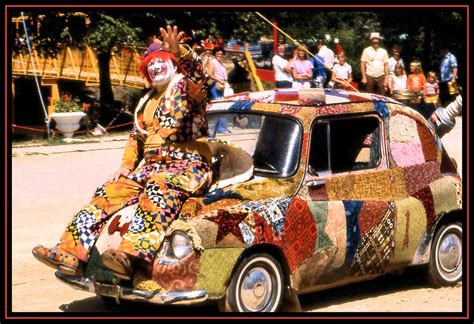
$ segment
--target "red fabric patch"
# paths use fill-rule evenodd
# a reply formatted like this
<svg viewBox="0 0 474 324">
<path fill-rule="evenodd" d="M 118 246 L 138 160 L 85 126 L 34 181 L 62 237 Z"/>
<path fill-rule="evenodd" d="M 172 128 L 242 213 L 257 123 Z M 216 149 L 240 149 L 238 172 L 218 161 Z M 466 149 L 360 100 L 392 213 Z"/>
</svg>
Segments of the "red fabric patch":
<svg viewBox="0 0 474 324">
<path fill-rule="evenodd" d="M 118 231 L 120 232 L 120 236 L 122 236 L 126 234 L 131 223 L 132 222 L 128 222 L 121 226 L 119 225 L 121 216 L 119 215 L 112 220 L 112 221 L 108 228 L 108 233 L 109 235 L 113 235 L 113 233 Z"/>
<path fill-rule="evenodd" d="M 352 102 L 357 102 L 370 101 L 370 99 L 356 95 L 357 94 L 348 93 L 348 99 Z"/>
<path fill-rule="evenodd" d="M 312 200 L 317 201 L 325 201 L 329 200 L 326 188 L 326 185 L 323 185 L 323 186 L 315 188 L 309 187 L 308 190 L 310 196 Z"/>
<path fill-rule="evenodd" d="M 298 100 L 299 96 L 298 92 L 292 93 L 282 93 L 277 91 L 274 98 L 275 102 L 280 101 L 293 101 Z"/>
<path fill-rule="evenodd" d="M 434 224 L 435 218 L 436 217 L 435 213 L 433 197 L 432 193 L 429 187 L 426 187 L 421 190 L 417 192 L 413 195 L 413 197 L 419 200 L 423 203 L 426 212 L 427 222 L 427 226 L 429 227 Z"/>
<path fill-rule="evenodd" d="M 170 265 L 163 265 L 156 261 L 155 261 L 152 274 L 152 279 L 165 289 L 169 291 L 175 291 L 179 292 L 186 291 L 192 291 L 195 285 L 196 280 L 199 267 L 199 262 L 200 256 L 196 252 L 192 252 L 191 254 L 176 264 Z"/>
<path fill-rule="evenodd" d="M 438 148 L 435 140 L 433 136 L 430 132 L 426 127 L 426 126 L 417 121 L 417 127 L 420 140 L 422 144 L 422 148 L 425 159 L 425 161 L 435 161 L 437 157 Z"/>
<path fill-rule="evenodd" d="M 282 247 L 282 241 L 273 230 L 271 226 L 258 214 L 254 214 L 255 232 L 255 238 L 254 245 L 259 244 L 265 243 L 274 245 Z"/>
<path fill-rule="evenodd" d="M 404 173 L 406 188 L 408 195 L 411 195 L 425 187 L 429 186 L 430 183 L 441 177 L 440 168 L 439 164 L 434 161 L 425 163 L 404 168 Z"/>
<path fill-rule="evenodd" d="M 377 226 L 383 218 L 388 207 L 388 203 L 383 201 L 365 201 L 363 204 L 358 216 L 359 221 L 359 225 L 361 237 L 365 237 L 366 233 Z"/>
<path fill-rule="evenodd" d="M 317 107 L 316 109 L 316 113 L 319 115 L 325 115 L 338 114 L 346 112 L 349 112 L 348 106 L 339 104 L 340 105 L 333 105 Z"/>
<path fill-rule="evenodd" d="M 316 244 L 317 234 L 317 226 L 313 217 L 310 209 L 305 201 L 298 198 L 294 198 L 291 203 L 286 213 L 285 220 L 283 246 L 283 250 L 289 265 L 291 272 L 296 271 L 303 261 L 310 257 L 312 254 Z"/>
<path fill-rule="evenodd" d="M 303 140 L 302 153 L 301 158 L 305 160 L 307 157 L 308 150 L 309 144 L 309 132 L 305 132 L 303 136 Z"/>
<path fill-rule="evenodd" d="M 204 218 L 210 221 L 214 222 L 218 224 L 218 230 L 215 244 L 217 244 L 225 238 L 225 236 L 231 233 L 235 236 L 241 241 L 244 242 L 241 231 L 239 225 L 243 219 L 247 217 L 248 213 L 237 213 L 231 214 L 228 210 L 219 209 L 217 217 L 212 217 Z"/>
<path fill-rule="evenodd" d="M 281 105 L 281 110 L 280 110 L 282 114 L 296 115 L 302 108 L 301 106 Z"/>
</svg>

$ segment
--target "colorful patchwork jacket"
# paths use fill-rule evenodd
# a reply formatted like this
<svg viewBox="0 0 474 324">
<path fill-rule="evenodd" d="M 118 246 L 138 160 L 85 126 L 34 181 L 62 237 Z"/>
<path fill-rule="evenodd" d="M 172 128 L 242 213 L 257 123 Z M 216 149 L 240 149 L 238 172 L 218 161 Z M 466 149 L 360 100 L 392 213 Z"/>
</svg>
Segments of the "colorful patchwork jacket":
<svg viewBox="0 0 474 324">
<path fill-rule="evenodd" d="M 185 75 L 178 73 L 174 77 L 164 94 L 160 99 L 157 107 L 153 115 L 153 139 L 164 152 L 173 151 L 176 147 L 185 148 L 188 142 L 190 146 L 197 138 L 208 136 L 208 128 L 206 116 L 207 92 L 207 77 L 199 56 L 191 49 L 181 46 L 181 54 L 178 60 L 185 71 Z M 145 124 L 143 111 L 149 99 L 156 95 L 156 89 L 152 88 L 139 102 L 135 112 L 135 124 L 128 139 L 122 161 L 122 167 L 134 170 L 144 156 L 144 144 L 150 134 L 143 129 Z"/>
</svg>

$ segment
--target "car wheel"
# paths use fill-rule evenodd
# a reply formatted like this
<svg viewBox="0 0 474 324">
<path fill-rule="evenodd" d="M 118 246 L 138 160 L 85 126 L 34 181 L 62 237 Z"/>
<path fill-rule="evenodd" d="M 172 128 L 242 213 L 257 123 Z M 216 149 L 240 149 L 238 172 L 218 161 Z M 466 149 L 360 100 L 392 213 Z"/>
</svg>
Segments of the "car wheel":
<svg viewBox="0 0 474 324">
<path fill-rule="evenodd" d="M 437 287 L 448 286 L 453 286 L 461 279 L 462 275 L 462 228 L 460 223 L 453 223 L 451 224 L 442 225 L 437 231 L 432 243 L 430 261 L 428 267 L 428 278 L 431 284 Z"/>
<path fill-rule="evenodd" d="M 265 253 L 259 253 L 244 259 L 239 265 L 233 275 L 225 297 L 222 303 L 226 305 L 225 309 L 228 311 L 239 312 L 273 312 L 278 310 L 283 299 L 284 278 L 282 269 L 278 261 L 270 255 Z"/>
<path fill-rule="evenodd" d="M 107 306 L 114 306 L 118 305 L 116 299 L 113 297 L 103 296 L 99 296 L 100 299 L 103 304 Z"/>
</svg>

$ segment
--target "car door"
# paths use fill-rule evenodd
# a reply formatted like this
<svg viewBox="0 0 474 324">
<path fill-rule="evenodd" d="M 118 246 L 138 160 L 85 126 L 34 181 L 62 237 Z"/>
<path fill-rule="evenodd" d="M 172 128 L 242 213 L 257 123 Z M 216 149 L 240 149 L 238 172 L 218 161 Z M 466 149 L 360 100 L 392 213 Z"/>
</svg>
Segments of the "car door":
<svg viewBox="0 0 474 324">
<path fill-rule="evenodd" d="M 315 120 L 311 129 L 307 167 L 305 178 L 300 194 L 306 199 L 317 225 L 318 230 L 315 251 L 305 264 L 309 265 L 296 276 L 301 289 L 317 285 L 333 284 L 348 276 L 358 280 L 364 276 L 383 273 L 388 263 L 393 250 L 394 234 L 393 179 L 387 167 L 384 122 L 377 114 L 368 114 L 322 117 Z"/>
</svg>

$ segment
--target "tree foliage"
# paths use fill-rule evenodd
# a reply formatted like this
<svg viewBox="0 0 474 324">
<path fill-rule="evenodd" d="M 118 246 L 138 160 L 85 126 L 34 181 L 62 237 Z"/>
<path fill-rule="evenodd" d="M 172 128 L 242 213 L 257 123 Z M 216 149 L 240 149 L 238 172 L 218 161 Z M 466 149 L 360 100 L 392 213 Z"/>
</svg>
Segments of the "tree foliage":
<svg viewBox="0 0 474 324">
<path fill-rule="evenodd" d="M 88 10 L 83 12 L 45 9 L 27 12 L 31 42 L 43 55 L 56 55 L 63 45 L 83 46 L 88 45 L 94 47 L 101 61 L 101 97 L 106 101 L 113 101 L 112 89 L 108 75 L 108 63 L 113 50 L 123 47 L 145 47 L 149 44 L 151 35 L 159 36 L 159 28 L 168 25 L 176 25 L 190 37 L 193 43 L 209 37 L 228 39 L 235 38 L 250 42 L 257 41 L 264 35 L 272 39 L 273 27 L 257 15 L 255 11 L 233 10 L 213 10 L 209 8 L 184 11 L 171 8 L 151 8 L 147 11 L 141 8 L 113 9 L 104 10 Z M 415 58 L 421 60 L 425 71 L 432 70 L 439 72 L 440 48 L 446 44 L 458 58 L 461 69 L 466 66 L 465 46 L 467 17 L 465 9 L 435 8 L 403 8 L 363 10 L 324 8 L 300 8 L 294 9 L 289 7 L 277 10 L 265 8 L 259 11 L 269 20 L 276 19 L 278 27 L 299 43 L 306 43 L 311 51 L 315 52 L 314 44 L 315 40 L 329 35 L 328 47 L 334 50 L 336 37 L 346 54 L 348 63 L 352 65 L 354 80 L 360 80 L 360 57 L 364 47 L 369 45 L 369 34 L 375 31 L 380 32 L 384 38 L 382 44 L 389 52 L 393 45 L 398 44 L 402 46 L 402 57 L 407 64 Z M 14 51 L 26 51 L 25 44 L 17 40 L 12 44 Z M 295 45 L 292 40 L 280 34 L 280 40 Z M 461 80 L 466 76 L 460 73 Z"/>
</svg>

